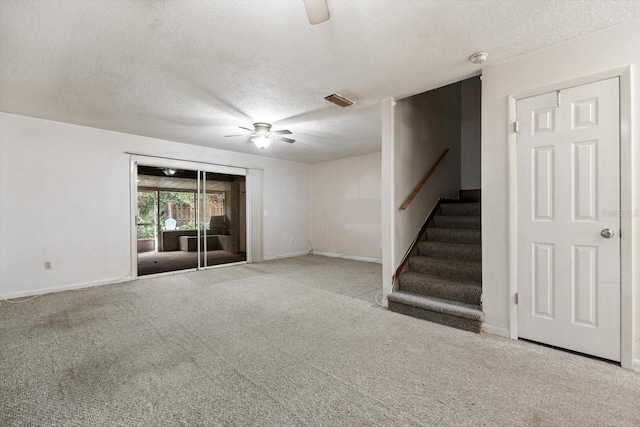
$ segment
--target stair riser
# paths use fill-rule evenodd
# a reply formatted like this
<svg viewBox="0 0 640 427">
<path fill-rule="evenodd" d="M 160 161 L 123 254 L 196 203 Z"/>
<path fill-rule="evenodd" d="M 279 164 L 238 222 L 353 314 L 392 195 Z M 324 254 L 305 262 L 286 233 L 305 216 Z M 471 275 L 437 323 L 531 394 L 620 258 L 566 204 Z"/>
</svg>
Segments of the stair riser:
<svg viewBox="0 0 640 427">
<path fill-rule="evenodd" d="M 440 214 L 443 215 L 464 216 L 466 215 L 481 216 L 481 209 L 480 204 L 458 203 L 442 203 L 440 206 Z"/>
<path fill-rule="evenodd" d="M 435 283 L 427 281 L 421 281 L 413 279 L 409 279 L 401 275 L 399 278 L 399 289 L 405 291 L 427 296 L 452 300 L 471 304 L 480 305 L 481 301 L 481 291 L 480 287 L 475 287 L 471 285 L 455 285 L 451 284 Z"/>
<path fill-rule="evenodd" d="M 474 229 L 479 230 L 481 227 L 481 221 L 479 216 L 452 216 L 438 215 L 433 218 L 430 224 L 433 227 L 455 229 Z"/>
<path fill-rule="evenodd" d="M 473 190 L 460 190 L 459 193 L 459 197 L 460 201 L 467 203 L 480 203 L 481 201 L 481 191 L 480 189 L 477 189 Z"/>
<path fill-rule="evenodd" d="M 455 243 L 472 244 L 481 245 L 481 232 L 474 230 L 456 230 L 433 228 L 427 228 L 426 234 L 426 240 L 429 241 L 449 243 Z"/>
<path fill-rule="evenodd" d="M 461 248 L 450 248 L 443 245 L 439 245 L 438 242 L 420 242 L 418 248 L 418 254 L 420 255 L 446 259 L 466 261 L 481 262 L 482 256 L 481 246 L 473 246 Z"/>
<path fill-rule="evenodd" d="M 435 312 L 398 303 L 389 301 L 388 309 L 392 311 L 436 323 L 452 327 L 463 330 L 477 333 L 481 333 L 482 327 L 482 322 L 475 320 L 467 319 L 442 313 Z"/>
<path fill-rule="evenodd" d="M 456 279 L 469 280 L 480 282 L 482 281 L 482 268 L 481 264 L 470 264 L 462 266 L 444 261 L 429 259 L 428 261 L 422 260 L 418 260 L 412 256 L 409 261 L 409 266 L 410 270 L 419 273 Z"/>
</svg>

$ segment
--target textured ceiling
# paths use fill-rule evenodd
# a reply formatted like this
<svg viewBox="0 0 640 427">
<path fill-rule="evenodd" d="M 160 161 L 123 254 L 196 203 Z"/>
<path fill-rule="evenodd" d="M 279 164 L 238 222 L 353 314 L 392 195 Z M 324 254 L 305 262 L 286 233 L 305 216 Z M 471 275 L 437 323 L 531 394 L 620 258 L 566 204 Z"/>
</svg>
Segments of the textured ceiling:
<svg viewBox="0 0 640 427">
<path fill-rule="evenodd" d="M 200 145 L 311 163 L 380 151 L 380 99 L 390 96 L 402 98 L 479 74 L 481 68 L 466 61 L 470 54 L 485 49 L 490 55 L 485 66 L 617 24 L 640 19 L 640 1 L 451 1 L 356 1 L 328 0 L 331 20 L 311 27 L 301 0 L 279 1 L 52 1 L 0 0 L 0 107 L 2 111 Z M 228 134 L 239 134 L 238 125 L 249 126 L 256 121 L 274 122 L 274 129 L 290 128 L 297 143 L 275 142 L 268 150 L 259 150 L 245 138 L 223 138 Z M 323 101 L 323 97 L 335 91 L 356 101 L 356 105 L 343 109 Z"/>
</svg>

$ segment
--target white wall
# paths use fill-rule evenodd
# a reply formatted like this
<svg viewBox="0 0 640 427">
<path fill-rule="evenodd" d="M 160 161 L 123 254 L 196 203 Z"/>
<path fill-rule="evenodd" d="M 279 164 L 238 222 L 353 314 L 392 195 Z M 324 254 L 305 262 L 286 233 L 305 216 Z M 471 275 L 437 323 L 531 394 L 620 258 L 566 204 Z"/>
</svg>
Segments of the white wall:
<svg viewBox="0 0 640 427">
<path fill-rule="evenodd" d="M 311 165 L 311 215 L 312 219 L 311 232 L 314 253 L 336 256 L 346 256 L 356 259 L 365 259 L 371 261 L 380 261 L 382 257 L 381 240 L 381 153 L 374 154 Z"/>
<path fill-rule="evenodd" d="M 623 174 L 630 160 L 633 166 L 623 185 L 631 189 L 621 198 L 630 209 L 622 219 L 631 229 L 631 233 L 623 238 L 623 244 L 634 263 L 629 276 L 623 279 L 635 285 L 628 287 L 633 291 L 622 293 L 623 305 L 633 300 L 633 317 L 623 314 L 624 328 L 634 328 L 630 339 L 623 335 L 623 349 L 628 345 L 632 350 L 623 353 L 623 364 L 630 367 L 629 353 L 637 361 L 640 357 L 640 74 L 640 22 L 632 22 L 513 59 L 484 70 L 482 93 L 482 118 L 483 276 L 483 308 L 486 314 L 485 321 L 491 331 L 508 331 L 514 307 L 509 288 L 509 204 L 509 95 L 532 94 L 543 89 L 549 90 L 566 86 L 567 82 L 584 83 L 595 78 L 599 79 L 612 70 L 631 66 L 630 86 L 622 79 L 621 98 L 631 103 L 630 122 L 622 121 L 622 160 Z"/>
<path fill-rule="evenodd" d="M 105 283 L 126 279 L 131 276 L 130 195 L 130 159 L 125 150 L 187 160 L 264 169 L 264 209 L 269 213 L 264 218 L 264 258 L 308 251 L 310 236 L 309 165 L 219 150 L 9 114 L 0 112 L 0 295 L 4 298 L 66 287 Z M 53 262 L 52 271 L 43 271 L 44 260 Z"/>
<path fill-rule="evenodd" d="M 481 82 L 479 77 L 462 81 L 461 83 L 461 189 L 481 189 Z"/>
<path fill-rule="evenodd" d="M 383 238 L 383 252 L 385 256 L 383 263 L 383 282 L 384 298 L 391 290 L 391 278 L 438 199 L 443 197 L 456 198 L 460 187 L 461 108 L 460 85 L 452 85 L 394 102 L 387 100 L 382 104 L 383 110 L 382 160 L 383 164 L 383 201 L 390 200 L 382 207 L 389 212 L 383 212 L 383 231 L 387 226 L 392 230 L 390 235 Z M 405 211 L 398 209 L 447 147 L 450 151 L 428 182 Z M 385 245 L 388 245 L 389 259 L 386 258 Z M 385 178 L 389 174 L 391 178 Z"/>
<path fill-rule="evenodd" d="M 381 101 L 381 208 L 382 246 L 382 268 L 383 290 L 383 304 L 387 304 L 386 296 L 392 291 L 393 282 L 392 279 L 395 269 L 393 262 L 394 244 L 394 229 L 393 225 L 396 209 L 394 206 L 395 194 L 394 195 L 395 187 L 393 183 L 394 166 L 395 122 L 395 109 L 396 103 L 393 98 L 386 98 Z"/>
</svg>

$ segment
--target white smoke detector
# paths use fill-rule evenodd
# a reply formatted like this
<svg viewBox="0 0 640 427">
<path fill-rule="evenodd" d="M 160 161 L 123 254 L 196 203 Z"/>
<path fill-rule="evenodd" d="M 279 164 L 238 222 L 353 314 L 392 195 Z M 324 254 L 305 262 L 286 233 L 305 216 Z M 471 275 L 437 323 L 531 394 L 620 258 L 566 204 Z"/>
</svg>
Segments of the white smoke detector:
<svg viewBox="0 0 640 427">
<path fill-rule="evenodd" d="M 488 56 L 488 53 L 484 52 L 479 52 L 472 54 L 469 58 L 469 60 L 474 64 L 483 64 L 486 60 Z"/>
</svg>

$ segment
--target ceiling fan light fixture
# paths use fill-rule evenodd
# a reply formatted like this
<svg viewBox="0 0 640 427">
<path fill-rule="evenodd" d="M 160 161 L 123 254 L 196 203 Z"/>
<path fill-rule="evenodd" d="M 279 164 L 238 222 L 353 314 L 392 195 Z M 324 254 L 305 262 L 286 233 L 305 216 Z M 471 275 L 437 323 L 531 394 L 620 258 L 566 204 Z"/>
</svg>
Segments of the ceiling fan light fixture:
<svg viewBox="0 0 640 427">
<path fill-rule="evenodd" d="M 271 144 L 273 140 L 273 137 L 269 134 L 261 134 L 256 137 L 252 138 L 252 141 L 258 148 L 263 149 L 268 148 Z"/>
<path fill-rule="evenodd" d="M 174 176 L 177 172 L 177 170 L 175 169 L 169 168 L 165 168 L 164 167 L 163 172 L 166 176 Z"/>
<path fill-rule="evenodd" d="M 327 21 L 330 17 L 330 15 L 326 0 L 303 0 L 306 10 L 310 24 L 315 25 Z"/>
<path fill-rule="evenodd" d="M 263 149 L 269 147 L 274 140 L 276 140 L 288 143 L 292 143 L 296 140 L 282 136 L 284 135 L 292 135 L 291 131 L 287 129 L 271 130 L 272 125 L 265 122 L 257 122 L 253 124 L 253 129 L 248 128 L 240 125 L 239 128 L 250 132 L 251 141 L 259 148 Z M 227 135 L 227 137 L 239 136 L 243 135 Z"/>
</svg>

